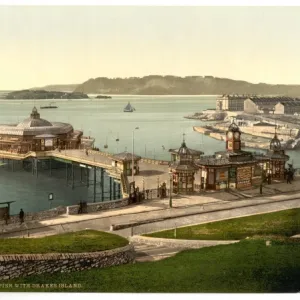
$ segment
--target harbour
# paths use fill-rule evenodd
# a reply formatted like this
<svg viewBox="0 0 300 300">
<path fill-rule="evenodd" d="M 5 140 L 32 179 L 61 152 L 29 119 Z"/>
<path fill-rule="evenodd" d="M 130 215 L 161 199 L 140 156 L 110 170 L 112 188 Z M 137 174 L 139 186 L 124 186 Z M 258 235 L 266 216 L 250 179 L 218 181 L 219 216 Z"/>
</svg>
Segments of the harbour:
<svg viewBox="0 0 300 300">
<path fill-rule="evenodd" d="M 185 119 L 183 116 L 202 109 L 209 109 L 215 101 L 215 96 L 113 96 L 114 100 L 102 99 L 64 101 L 60 100 L 57 101 L 59 108 L 55 110 L 43 110 L 43 118 L 55 121 L 64 120 L 83 131 L 89 136 L 95 138 L 95 147 L 99 149 L 101 153 L 114 154 L 132 150 L 132 133 L 135 128 L 135 142 L 134 153 L 141 156 L 145 160 L 160 161 L 170 161 L 169 149 L 179 148 L 182 138 L 182 134 L 185 134 L 185 138 L 189 147 L 202 151 L 207 155 L 212 154 L 216 151 L 224 150 L 225 144 L 224 138 L 214 139 L 206 135 L 197 132 L 193 129 L 206 124 L 198 120 Z M 7 166 L 2 165 L 0 175 L 1 179 L 0 188 L 4 200 L 19 201 L 12 208 L 12 212 L 16 213 L 21 206 L 27 210 L 35 211 L 49 208 L 48 193 L 52 192 L 55 196 L 52 206 L 67 205 L 76 205 L 82 199 L 87 199 L 90 203 L 94 201 L 93 189 L 82 188 L 73 190 L 65 185 L 65 170 L 61 170 L 61 175 L 56 178 L 41 173 L 38 178 L 32 177 L 22 170 L 8 171 Z M 3 112 L 0 119 L 1 124 L 17 123 L 27 116 L 27 112 L 32 110 L 34 104 L 38 106 L 45 104 L 45 100 L 25 101 L 11 100 L 1 102 Z M 168 181 L 167 168 L 163 177 L 160 172 L 153 177 L 151 185 L 156 186 L 158 182 Z M 123 108 L 129 101 L 138 109 L 132 114 L 123 113 Z M 105 174 L 104 184 L 106 191 L 105 201 L 110 200 L 109 193 L 110 186 L 109 175 Z M 287 151 L 291 161 L 296 168 L 300 165 L 295 151 Z M 143 174 L 139 177 L 139 186 L 142 186 Z M 245 149 L 251 150 L 251 144 L 244 144 Z M 155 162 L 152 169 L 155 174 Z M 198 176 L 195 184 L 199 184 Z M 96 201 L 103 201 L 98 197 Z M 260 150 L 263 154 L 265 148 Z"/>
</svg>

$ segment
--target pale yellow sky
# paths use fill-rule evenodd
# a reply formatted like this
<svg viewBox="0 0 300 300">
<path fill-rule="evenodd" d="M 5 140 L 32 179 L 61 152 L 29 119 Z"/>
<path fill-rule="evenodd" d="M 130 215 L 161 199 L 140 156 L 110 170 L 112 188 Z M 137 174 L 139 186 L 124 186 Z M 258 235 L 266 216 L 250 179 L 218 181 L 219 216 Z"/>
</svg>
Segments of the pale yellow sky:
<svg viewBox="0 0 300 300">
<path fill-rule="evenodd" d="M 153 74 L 186 76 L 193 75 L 211 75 L 255 82 L 300 84 L 299 76 L 300 64 L 299 55 L 300 7 L 136 7 L 70 6 L 66 7 L 48 6 L 0 6 L 0 29 L 1 45 L 0 68 L 0 90 L 17 89 L 54 84 L 82 83 L 90 78 L 101 77 L 122 77 L 143 76 Z"/>
</svg>

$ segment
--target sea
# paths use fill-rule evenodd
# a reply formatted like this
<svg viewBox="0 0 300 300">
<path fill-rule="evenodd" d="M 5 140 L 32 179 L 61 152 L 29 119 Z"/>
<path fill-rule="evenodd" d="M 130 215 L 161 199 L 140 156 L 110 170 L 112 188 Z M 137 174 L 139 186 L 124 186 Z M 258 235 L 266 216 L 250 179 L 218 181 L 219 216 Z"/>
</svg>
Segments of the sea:
<svg viewBox="0 0 300 300">
<path fill-rule="evenodd" d="M 71 123 L 75 129 L 83 130 L 85 136 L 91 136 L 95 138 L 95 148 L 112 153 L 119 153 L 125 151 L 131 152 L 134 143 L 134 153 L 149 158 L 166 160 L 170 159 L 169 149 L 179 148 L 184 138 L 188 147 L 203 151 L 207 156 L 217 151 L 225 150 L 225 143 L 193 131 L 193 126 L 202 126 L 204 122 L 183 117 L 215 107 L 216 96 L 150 96 L 128 95 L 112 95 L 112 99 L 95 99 L 93 95 L 89 95 L 91 99 L 65 100 L 0 100 L 0 124 L 16 124 L 29 116 L 34 105 L 37 108 L 42 118 L 51 121 Z M 2 165 L 0 169 L 0 202 L 9 201 L 15 201 L 11 206 L 11 213 L 16 215 L 22 207 L 25 212 L 32 212 L 39 211 L 62 205 L 72 205 L 84 200 L 92 201 L 93 195 L 93 187 L 78 186 L 73 191 L 61 174 L 50 177 L 47 172 L 43 172 L 37 177 L 33 176 L 30 172 L 22 170 L 11 171 L 7 165 Z M 290 158 L 290 163 L 294 163 L 295 167 L 300 167 L 300 152 L 288 151 Z M 129 101 L 136 110 L 131 113 L 124 113 L 123 109 Z M 58 109 L 40 109 L 40 107 L 48 104 L 54 102 Z M 96 201 L 109 201 L 108 195 L 102 200 L 99 192 Z M 48 198 L 49 193 L 53 193 L 55 199 L 50 203 Z M 108 188 L 108 177 L 106 177 L 106 188 Z"/>
</svg>

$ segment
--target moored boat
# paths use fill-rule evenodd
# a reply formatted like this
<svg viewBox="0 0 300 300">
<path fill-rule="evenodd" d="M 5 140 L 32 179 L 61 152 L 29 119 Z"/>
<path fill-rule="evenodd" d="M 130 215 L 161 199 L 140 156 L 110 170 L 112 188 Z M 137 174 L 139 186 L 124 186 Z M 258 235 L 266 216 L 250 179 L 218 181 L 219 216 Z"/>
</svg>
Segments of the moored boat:
<svg viewBox="0 0 300 300">
<path fill-rule="evenodd" d="M 51 109 L 58 108 L 58 106 L 51 105 L 53 104 L 51 103 L 50 102 L 48 106 L 40 106 L 40 109 Z"/>
</svg>

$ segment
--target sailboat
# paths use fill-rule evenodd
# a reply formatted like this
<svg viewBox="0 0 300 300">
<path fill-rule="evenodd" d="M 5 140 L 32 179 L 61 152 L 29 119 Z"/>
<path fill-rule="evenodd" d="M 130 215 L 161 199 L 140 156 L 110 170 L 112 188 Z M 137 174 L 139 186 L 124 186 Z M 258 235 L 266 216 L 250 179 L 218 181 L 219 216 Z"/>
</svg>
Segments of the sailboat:
<svg viewBox="0 0 300 300">
<path fill-rule="evenodd" d="M 135 111 L 135 108 L 132 106 L 131 105 L 129 101 L 128 103 L 124 109 L 124 112 L 131 112 Z"/>
</svg>

